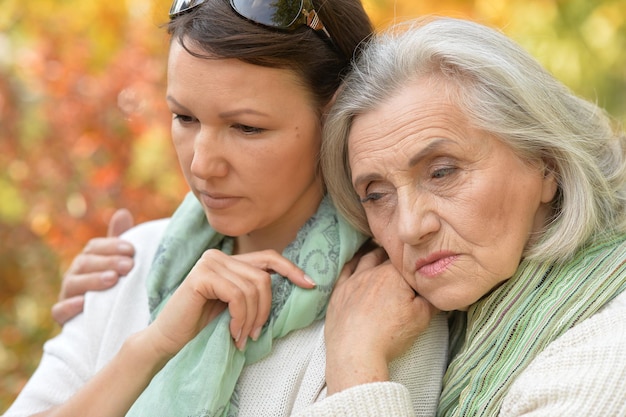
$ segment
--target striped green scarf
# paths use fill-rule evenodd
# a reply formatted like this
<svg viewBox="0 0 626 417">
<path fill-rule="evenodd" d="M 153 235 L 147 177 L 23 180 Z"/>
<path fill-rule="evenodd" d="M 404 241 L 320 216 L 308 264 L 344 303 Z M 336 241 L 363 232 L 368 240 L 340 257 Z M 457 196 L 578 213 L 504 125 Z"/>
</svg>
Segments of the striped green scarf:
<svg viewBox="0 0 626 417">
<path fill-rule="evenodd" d="M 249 340 L 243 353 L 235 347 L 229 332 L 230 317 L 227 310 L 209 324 L 173 358 L 167 364 L 155 377 L 133 406 L 127 415 L 151 417 L 160 416 L 176 417 L 235 416 L 238 410 L 236 383 L 245 364 L 254 363 L 270 353 L 274 339 L 282 337 L 294 330 L 303 328 L 324 317 L 328 300 L 336 279 L 345 262 L 351 259 L 365 239 L 338 215 L 329 198 L 325 196 L 316 212 L 299 231 L 296 238 L 282 254 L 304 270 L 317 284 L 316 289 L 302 289 L 276 274 L 272 274 L 272 303 L 270 317 L 257 341 Z M 154 318 L 206 249 L 217 248 L 232 254 L 233 239 L 218 234 L 207 223 L 204 211 L 195 197 L 190 193 L 174 214 L 164 234 L 147 280 L 150 309 Z"/>
<path fill-rule="evenodd" d="M 466 315 L 457 312 L 455 318 L 460 318 L 451 329 L 451 346 L 453 358 L 444 377 L 444 388 L 438 409 L 438 416 L 494 416 L 498 414 L 504 398 L 515 380 L 538 354 L 542 352 L 548 345 L 578 323 L 588 318 L 626 289 L 626 235 L 622 234 L 583 248 L 571 261 L 563 264 L 547 264 L 523 261 L 515 275 L 505 283 L 483 299 L 471 306 Z"/>
</svg>

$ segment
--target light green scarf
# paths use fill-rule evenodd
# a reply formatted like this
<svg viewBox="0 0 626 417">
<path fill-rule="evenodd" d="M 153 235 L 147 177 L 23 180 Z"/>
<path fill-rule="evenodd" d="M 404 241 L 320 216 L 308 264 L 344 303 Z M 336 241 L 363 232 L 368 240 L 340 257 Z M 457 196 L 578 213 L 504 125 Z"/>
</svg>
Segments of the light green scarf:
<svg viewBox="0 0 626 417">
<path fill-rule="evenodd" d="M 296 238 L 285 250 L 283 255 L 304 270 L 317 284 L 316 289 L 302 289 L 276 274 L 272 274 L 272 305 L 270 317 L 257 341 L 249 340 L 243 353 L 234 346 L 229 330 L 230 317 L 227 310 L 209 324 L 173 358 L 167 364 L 155 377 L 133 406 L 127 415 L 152 417 L 159 416 L 175 417 L 224 416 L 238 415 L 238 402 L 235 387 L 244 365 L 258 361 L 271 352 L 273 339 L 285 336 L 291 331 L 303 328 L 324 317 L 329 296 L 342 267 L 353 256 L 365 239 L 338 215 L 329 198 L 325 196 L 316 213 L 300 230 Z M 218 248 L 232 254 L 232 239 L 218 234 L 208 224 L 202 207 L 193 195 L 189 194 L 174 214 L 165 232 L 147 280 L 148 294 L 153 318 L 158 314 L 175 289 L 179 286 L 204 251 L 210 248 Z"/>
<path fill-rule="evenodd" d="M 514 276 L 486 297 L 471 306 L 466 315 L 457 312 L 456 321 L 451 329 L 451 344 L 453 359 L 444 377 L 444 388 L 438 409 L 438 416 L 494 416 L 498 414 L 504 398 L 515 380 L 536 356 L 552 342 L 578 323 L 588 318 L 626 289 L 626 235 L 619 235 L 583 248 L 572 260 L 564 264 L 542 264 L 524 261 Z"/>
</svg>

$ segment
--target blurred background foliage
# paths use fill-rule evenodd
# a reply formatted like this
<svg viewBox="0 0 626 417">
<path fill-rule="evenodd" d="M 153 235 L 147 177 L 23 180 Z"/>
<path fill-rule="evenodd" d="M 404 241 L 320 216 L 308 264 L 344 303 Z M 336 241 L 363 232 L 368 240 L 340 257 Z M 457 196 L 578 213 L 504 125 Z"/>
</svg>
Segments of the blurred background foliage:
<svg viewBox="0 0 626 417">
<path fill-rule="evenodd" d="M 187 190 L 168 139 L 170 117 L 164 103 L 165 64 L 168 40 L 162 25 L 166 20 L 170 0 L 90 0 L 2 0 L 0 27 L 0 412 L 4 411 L 36 367 L 44 341 L 59 331 L 48 313 L 57 296 L 62 275 L 73 257 L 91 237 L 105 235 L 107 222 L 116 207 L 128 207 L 139 222 L 169 215 Z M 468 18 L 499 28 L 530 50 L 548 69 L 580 95 L 597 102 L 623 124 L 626 120 L 626 0 L 363 0 L 378 29 L 411 17 L 432 13 Z"/>
</svg>

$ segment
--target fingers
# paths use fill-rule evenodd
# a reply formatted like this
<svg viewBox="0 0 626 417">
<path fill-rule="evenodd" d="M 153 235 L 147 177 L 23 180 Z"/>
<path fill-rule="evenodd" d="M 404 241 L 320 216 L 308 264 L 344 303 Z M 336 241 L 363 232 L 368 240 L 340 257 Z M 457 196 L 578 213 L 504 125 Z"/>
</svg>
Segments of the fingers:
<svg viewBox="0 0 626 417">
<path fill-rule="evenodd" d="M 388 257 L 385 251 L 369 240 L 354 256 L 343 268 L 337 281 L 336 286 L 342 285 L 347 280 L 354 274 L 362 271 L 366 271 L 386 261 Z"/>
<path fill-rule="evenodd" d="M 108 253 L 105 249 L 92 253 L 88 252 L 84 252 L 76 256 L 66 274 L 82 274 L 95 272 L 114 271 L 120 275 L 126 275 L 132 268 L 134 264 L 132 255 L 120 254 L 120 251 Z"/>
<path fill-rule="evenodd" d="M 270 272 L 275 272 L 283 276 L 296 285 L 302 288 L 314 288 L 316 284 L 311 277 L 307 276 L 304 271 L 277 252 L 272 250 L 267 250 L 263 251 L 255 252 L 234 256 L 238 259 L 248 263 L 260 269 Z"/>
<path fill-rule="evenodd" d="M 270 272 L 244 261 L 238 256 L 229 256 L 220 251 L 210 250 L 204 253 L 198 264 L 199 273 L 192 271 L 198 278 L 199 292 L 208 299 L 217 299 L 227 304 L 231 316 L 230 331 L 238 349 L 244 349 L 249 337 L 256 340 L 260 333 L 262 327 L 269 316 L 271 305 L 271 281 Z"/>
<path fill-rule="evenodd" d="M 105 238 L 94 238 L 89 241 L 81 253 L 88 254 L 95 254 L 104 256 L 109 255 L 134 256 L 134 247 L 128 242 L 122 239 L 115 237 L 107 237 Z"/>
<path fill-rule="evenodd" d="M 58 301 L 62 301 L 76 296 L 85 294 L 88 291 L 101 291 L 109 288 L 113 286 L 118 282 L 121 275 L 117 271 L 111 270 L 105 270 L 101 272 L 94 272 L 82 274 L 67 274 L 64 278 Z"/>
<path fill-rule="evenodd" d="M 275 272 L 285 277 L 295 284 L 308 289 L 315 286 L 311 279 L 298 267 L 275 251 L 269 250 L 230 256 L 218 250 L 212 249 L 205 252 L 182 284 L 187 290 L 186 302 L 199 306 L 195 309 L 190 307 L 188 311 L 196 311 L 192 315 L 201 315 L 207 324 L 216 317 L 221 302 L 226 304 L 231 317 L 229 330 L 238 349 L 243 349 L 250 338 L 257 340 L 269 316 L 272 302 L 271 274 Z"/>
<path fill-rule="evenodd" d="M 376 247 L 361 256 L 356 267 L 354 271 L 356 273 L 363 271 L 368 270 L 377 266 L 387 261 L 388 257 L 386 252 L 380 247 Z"/>
<path fill-rule="evenodd" d="M 83 294 L 87 291 L 95 291 L 107 289 L 116 284 L 121 276 L 127 275 L 133 267 L 134 248 L 130 243 L 116 237 L 135 225 L 132 215 L 127 209 L 119 209 L 113 215 L 108 227 L 107 238 L 95 238 L 90 240 L 80 254 L 76 256 L 68 270 L 64 275 L 59 297 L 59 302 L 52 307 L 52 315 L 55 320 L 62 325 L 71 318 L 83 311 Z"/>
<path fill-rule="evenodd" d="M 128 274 L 134 265 L 133 257 L 134 253 L 134 247 L 129 243 L 117 238 L 97 238 L 91 240 L 80 254 L 74 260 L 68 270 L 64 275 L 59 297 L 60 302 L 79 295 L 83 295 L 86 291 L 95 291 L 107 289 L 116 284 L 121 276 Z M 56 321 L 62 324 L 70 318 L 72 313 L 79 314 L 83 308 L 77 310 L 66 307 L 62 303 L 53 314 Z"/>
<path fill-rule="evenodd" d="M 63 300 L 55 304 L 52 308 L 52 316 L 55 321 L 61 325 L 65 324 L 68 320 L 74 317 L 83 311 L 84 303 L 84 296 L 80 295 Z"/>
<path fill-rule="evenodd" d="M 107 237 L 116 237 L 120 235 L 129 229 L 134 226 L 134 220 L 132 215 L 129 210 L 123 208 L 117 210 L 113 215 L 109 223 L 108 228 Z"/>
<path fill-rule="evenodd" d="M 84 293 L 89 290 L 100 290 L 108 288 L 117 283 L 118 278 L 127 274 L 134 266 L 133 256 L 134 252 L 133 246 L 129 243 L 117 238 L 96 238 L 89 241 L 82 253 L 77 256 L 64 276 L 60 296 L 60 300 Z"/>
<path fill-rule="evenodd" d="M 436 311 L 433 306 L 410 287 L 397 269 L 388 261 L 376 266 L 365 268 L 368 263 L 375 263 L 382 259 L 380 253 L 372 253 L 363 257 L 359 265 L 363 269 L 347 278 L 333 291 L 327 312 L 325 329 L 327 348 L 350 355 L 357 355 L 355 349 L 359 349 L 361 355 L 370 359 L 374 356 L 388 360 L 396 357 L 407 349 L 417 336 L 425 330 Z"/>
</svg>

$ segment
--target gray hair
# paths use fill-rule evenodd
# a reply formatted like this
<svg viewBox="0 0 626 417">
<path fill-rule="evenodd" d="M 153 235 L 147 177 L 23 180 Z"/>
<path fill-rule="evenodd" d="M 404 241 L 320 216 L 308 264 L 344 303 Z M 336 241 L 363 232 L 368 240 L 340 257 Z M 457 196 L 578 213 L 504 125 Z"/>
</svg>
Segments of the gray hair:
<svg viewBox="0 0 626 417">
<path fill-rule="evenodd" d="M 355 117 L 376 107 L 399 91 L 409 82 L 425 76 L 433 76 L 446 81 L 453 99 L 475 127 L 491 133 L 510 146 L 521 158 L 531 161 L 541 160 L 556 176 L 558 187 L 549 224 L 526 250 L 524 257 L 539 260 L 567 259 L 587 241 L 603 233 L 626 230 L 626 134 L 614 128 L 608 115 L 596 105 L 578 97 L 552 76 L 525 50 L 498 31 L 473 22 L 449 18 L 431 18 L 406 22 L 389 29 L 370 42 L 347 78 L 325 123 L 325 138 L 322 147 L 322 168 L 328 189 L 337 207 L 350 223 L 365 233 L 370 233 L 364 211 L 352 186 L 347 146 L 351 125 Z"/>
</svg>

